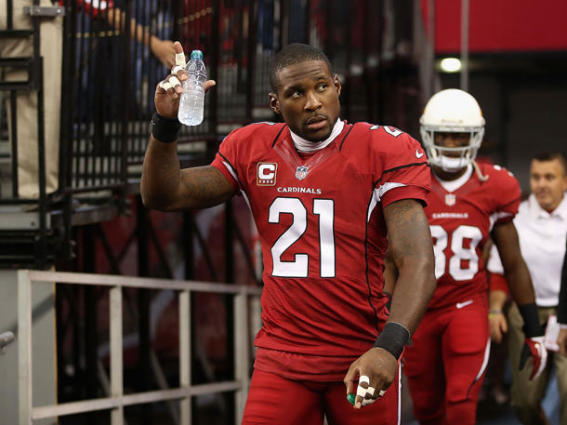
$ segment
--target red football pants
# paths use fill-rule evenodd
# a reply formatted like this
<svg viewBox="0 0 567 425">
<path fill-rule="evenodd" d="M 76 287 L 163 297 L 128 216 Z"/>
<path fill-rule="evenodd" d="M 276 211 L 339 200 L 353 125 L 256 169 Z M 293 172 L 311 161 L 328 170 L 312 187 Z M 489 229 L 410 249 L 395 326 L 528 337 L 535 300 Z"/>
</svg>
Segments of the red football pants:
<svg viewBox="0 0 567 425">
<path fill-rule="evenodd" d="M 286 379 L 276 374 L 255 370 L 252 377 L 243 419 L 242 425 L 322 425 L 324 415 L 330 425 L 395 425 L 400 423 L 398 407 L 399 403 L 399 371 L 384 396 L 371 405 L 366 406 L 356 411 L 346 398 L 346 386 L 341 382 L 326 382 L 298 381 Z"/>
<path fill-rule="evenodd" d="M 421 425 L 444 424 L 475 425 L 478 398 L 485 372 L 490 348 L 488 314 L 484 300 L 476 299 L 473 303 L 460 308 L 452 306 L 426 312 L 413 338 L 413 344 L 407 348 L 404 357 L 404 371 L 408 379 L 408 383 L 414 406 L 414 413 Z"/>
</svg>

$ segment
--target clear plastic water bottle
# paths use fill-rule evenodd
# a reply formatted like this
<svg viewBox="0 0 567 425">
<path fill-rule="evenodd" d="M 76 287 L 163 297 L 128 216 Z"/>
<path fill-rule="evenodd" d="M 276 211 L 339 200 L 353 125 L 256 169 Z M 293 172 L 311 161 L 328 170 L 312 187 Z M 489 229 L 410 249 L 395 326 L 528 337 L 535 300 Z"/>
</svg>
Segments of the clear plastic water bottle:
<svg viewBox="0 0 567 425">
<path fill-rule="evenodd" d="M 207 79 L 207 74 L 205 65 L 203 61 L 203 53 L 199 50 L 193 50 L 190 55 L 190 59 L 187 63 L 186 68 L 188 75 L 188 79 L 183 82 L 183 93 L 181 94 L 178 112 L 178 120 L 183 124 L 189 126 L 195 126 L 201 124 L 204 114 L 204 84 Z"/>
</svg>

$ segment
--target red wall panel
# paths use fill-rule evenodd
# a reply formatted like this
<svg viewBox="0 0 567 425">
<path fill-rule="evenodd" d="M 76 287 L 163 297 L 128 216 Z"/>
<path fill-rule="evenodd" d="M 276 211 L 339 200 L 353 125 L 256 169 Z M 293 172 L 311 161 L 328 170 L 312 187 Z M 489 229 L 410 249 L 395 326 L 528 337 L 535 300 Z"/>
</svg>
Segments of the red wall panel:
<svg viewBox="0 0 567 425">
<path fill-rule="evenodd" d="M 563 0 L 470 0 L 470 25 L 469 46 L 470 52 L 521 51 L 554 51 L 567 50 L 567 1 Z M 435 0 L 435 35 L 436 53 L 456 52 L 460 50 L 461 0 Z M 426 25 L 428 13 L 427 8 L 428 0 L 422 0 L 422 8 Z"/>
</svg>

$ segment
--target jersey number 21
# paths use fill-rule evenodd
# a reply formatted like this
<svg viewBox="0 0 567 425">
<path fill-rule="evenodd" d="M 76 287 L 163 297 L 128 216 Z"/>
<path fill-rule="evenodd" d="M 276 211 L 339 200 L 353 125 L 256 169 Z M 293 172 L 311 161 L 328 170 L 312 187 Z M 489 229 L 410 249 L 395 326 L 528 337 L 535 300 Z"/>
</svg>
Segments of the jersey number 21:
<svg viewBox="0 0 567 425">
<path fill-rule="evenodd" d="M 294 261 L 282 261 L 281 257 L 284 252 L 301 238 L 307 228 L 308 211 L 299 198 L 287 198 L 281 197 L 275 199 L 269 209 L 269 223 L 279 223 L 281 214 L 291 214 L 293 218 L 292 224 L 276 241 L 271 249 L 273 264 L 272 275 L 280 277 L 308 277 L 308 254 L 294 254 Z M 330 199 L 313 199 L 312 213 L 319 216 L 319 239 L 320 277 L 325 278 L 335 277 L 335 252 L 334 229 L 334 201 Z"/>
</svg>

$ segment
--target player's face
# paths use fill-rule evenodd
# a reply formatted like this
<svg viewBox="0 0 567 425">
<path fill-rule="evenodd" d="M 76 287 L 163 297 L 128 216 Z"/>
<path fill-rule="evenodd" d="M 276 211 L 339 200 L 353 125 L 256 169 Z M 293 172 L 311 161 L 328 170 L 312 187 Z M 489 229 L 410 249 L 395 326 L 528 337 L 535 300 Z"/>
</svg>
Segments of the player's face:
<svg viewBox="0 0 567 425">
<path fill-rule="evenodd" d="M 532 193 L 534 194 L 539 205 L 546 211 L 551 212 L 560 204 L 567 189 L 567 180 L 566 171 L 559 160 L 555 159 L 550 161 L 544 161 L 532 160 L 530 168 L 530 185 Z"/>
<path fill-rule="evenodd" d="M 279 87 L 277 93 L 270 93 L 270 106 L 275 113 L 280 114 L 293 132 L 305 139 L 315 142 L 328 138 L 340 113 L 340 105 L 339 98 L 341 86 L 337 76 L 332 76 L 327 64 L 323 61 L 315 60 L 307 61 L 287 66 L 278 72 Z"/>
<path fill-rule="evenodd" d="M 448 132 L 435 132 L 434 137 L 434 142 L 436 146 L 448 148 L 456 148 L 465 147 L 469 145 L 471 136 L 470 133 Z M 458 152 L 452 152 L 448 151 L 443 154 L 450 157 L 458 157 L 462 154 Z"/>
</svg>

